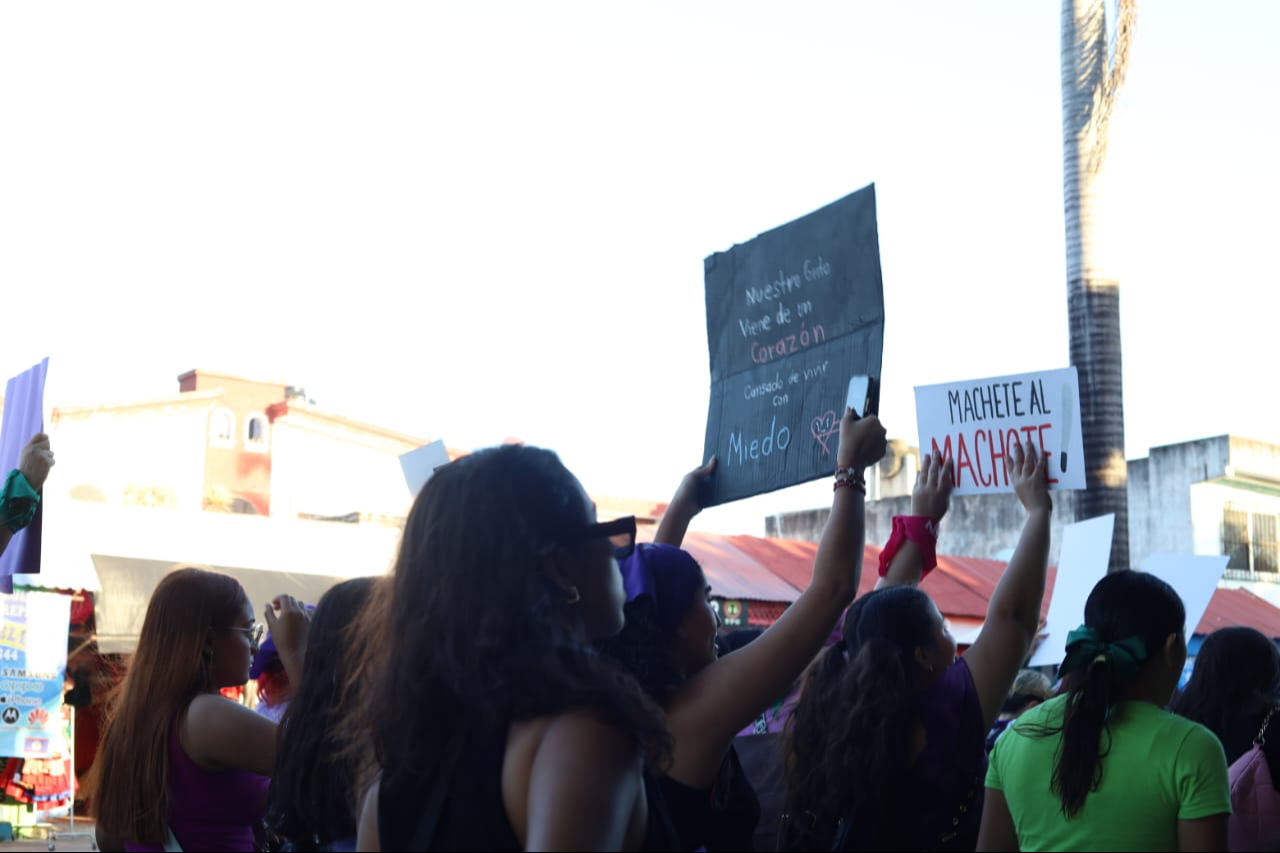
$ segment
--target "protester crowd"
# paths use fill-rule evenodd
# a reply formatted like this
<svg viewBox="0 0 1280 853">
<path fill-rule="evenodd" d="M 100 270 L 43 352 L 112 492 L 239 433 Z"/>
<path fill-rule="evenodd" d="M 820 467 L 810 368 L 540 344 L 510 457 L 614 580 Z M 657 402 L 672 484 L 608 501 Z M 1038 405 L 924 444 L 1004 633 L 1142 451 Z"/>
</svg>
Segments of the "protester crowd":
<svg viewBox="0 0 1280 853">
<path fill-rule="evenodd" d="M 511 445 L 478 451 L 440 468 L 414 500 L 390 574 L 337 584 L 313 608 L 281 595 L 258 613 L 238 580 L 194 567 L 174 570 L 156 587 L 93 768 L 98 838 L 103 850 L 742 850 L 760 846 L 758 826 L 775 827 L 773 847 L 792 850 L 1280 850 L 1280 735 L 1267 739 L 1280 683 L 1280 655 L 1271 640 L 1247 628 L 1224 629 L 1206 638 L 1187 689 L 1173 698 L 1187 657 L 1184 605 L 1172 587 L 1140 571 L 1109 574 L 1093 590 L 1055 679 L 1023 669 L 1041 624 L 1052 510 L 1043 454 L 1015 442 L 1005 463 L 1026 516 L 1020 540 L 993 595 L 981 633 L 963 655 L 921 581 L 934 568 L 937 533 L 949 506 L 954 471 L 950 461 L 926 455 L 912 495 L 912 515 L 895 518 L 874 591 L 857 598 L 864 546 L 865 470 L 885 453 L 885 431 L 876 418 L 847 411 L 841 422 L 832 503 L 808 588 L 770 628 L 726 643 L 703 568 L 681 544 L 715 460 L 684 477 L 651 543 L 637 544 L 635 518 L 600 521 L 585 489 L 550 450 Z M 2 544 L 30 518 L 53 459 L 47 436 L 35 436 L 6 482 Z M 777 736 L 759 771 L 748 772 L 738 752 L 745 739 Z M 253 677 L 265 693 L 259 713 L 220 694 Z"/>
</svg>

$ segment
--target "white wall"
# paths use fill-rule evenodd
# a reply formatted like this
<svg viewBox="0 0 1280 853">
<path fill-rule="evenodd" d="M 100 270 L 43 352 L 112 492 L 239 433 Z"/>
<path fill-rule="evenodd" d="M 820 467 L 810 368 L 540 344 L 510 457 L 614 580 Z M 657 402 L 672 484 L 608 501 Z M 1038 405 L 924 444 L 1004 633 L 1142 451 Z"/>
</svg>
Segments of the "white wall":
<svg viewBox="0 0 1280 853">
<path fill-rule="evenodd" d="M 400 442 L 361 435 L 303 414 L 296 417 L 291 414 L 277 419 L 272 427 L 272 517 L 292 519 L 303 513 L 337 517 L 354 511 L 403 517 L 407 515 L 412 499 L 405 481 L 398 456 L 414 447 Z"/>
</svg>

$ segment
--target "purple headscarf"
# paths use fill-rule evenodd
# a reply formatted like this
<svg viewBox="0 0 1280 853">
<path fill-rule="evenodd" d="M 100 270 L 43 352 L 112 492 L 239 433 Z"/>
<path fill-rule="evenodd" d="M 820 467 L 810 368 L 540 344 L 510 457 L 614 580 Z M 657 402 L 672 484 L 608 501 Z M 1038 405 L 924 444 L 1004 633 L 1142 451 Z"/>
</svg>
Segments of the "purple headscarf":
<svg viewBox="0 0 1280 853">
<path fill-rule="evenodd" d="M 647 595 L 654 603 L 657 622 L 666 633 L 674 632 L 690 609 L 696 594 L 706 583 L 701 568 L 691 554 L 672 545 L 641 543 L 636 545 L 633 554 L 620 562 L 627 602 Z"/>
</svg>

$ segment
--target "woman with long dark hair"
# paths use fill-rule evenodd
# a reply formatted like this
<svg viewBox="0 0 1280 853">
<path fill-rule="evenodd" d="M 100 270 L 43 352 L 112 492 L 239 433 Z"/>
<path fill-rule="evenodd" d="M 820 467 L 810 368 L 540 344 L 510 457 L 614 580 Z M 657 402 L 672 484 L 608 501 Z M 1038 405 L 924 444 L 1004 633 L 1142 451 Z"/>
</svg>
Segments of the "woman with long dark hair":
<svg viewBox="0 0 1280 853">
<path fill-rule="evenodd" d="M 1274 642 L 1258 631 L 1245 627 L 1228 627 L 1212 632 L 1201 645 L 1189 683 L 1170 707 L 1172 711 L 1209 729 L 1221 741 L 1233 780 L 1241 769 L 1235 766 L 1257 743 L 1270 776 L 1269 790 L 1254 792 L 1250 817 L 1235 812 L 1229 821 L 1229 837 L 1232 850 L 1260 849 L 1280 850 L 1280 793 L 1274 786 L 1280 779 L 1280 719 L 1273 717 L 1280 698 L 1280 654 Z"/>
<path fill-rule="evenodd" d="M 644 788 L 644 761 L 660 764 L 670 746 L 660 711 L 628 674 L 596 652 L 590 643 L 622 629 L 624 595 L 617 561 L 635 546 L 635 518 L 601 522 L 581 485 L 550 450 L 504 445 L 474 453 L 439 469 L 419 494 L 408 517 L 372 649 L 380 668 L 368 696 L 378 780 L 366 795 L 359 826 L 358 849 L 420 850 L 625 849 L 669 845 Z"/>
<path fill-rule="evenodd" d="M 1070 634 L 1060 671 L 1066 692 L 1024 714 L 996 743 L 986 783 L 987 795 L 978 850 L 1227 850 L 1227 819 L 1231 810 L 1225 757 L 1217 739 L 1205 727 L 1164 710 L 1179 680 L 1186 657 L 1183 603 L 1175 590 L 1157 577 L 1132 570 L 1107 575 L 1095 586 L 1086 603 L 1084 625 Z"/>
<path fill-rule="evenodd" d="M 688 475 L 668 510 L 653 545 L 642 545 L 622 566 L 627 594 L 626 625 L 621 634 L 599 644 L 633 673 L 649 694 L 664 707 L 675 744 L 672 765 L 660 779 L 663 796 L 680 839 L 680 850 L 749 850 L 760 813 L 760 804 L 732 746 L 734 735 L 784 695 L 815 654 L 856 592 L 861 569 L 864 537 L 864 470 L 885 452 L 885 431 L 876 417 L 859 418 L 848 409 L 841 423 L 832 508 L 816 555 L 812 583 L 760 637 L 720 659 L 716 647 L 718 619 L 710 604 L 711 589 L 695 557 L 677 547 L 696 508 L 697 482 L 714 471 L 714 463 Z"/>
<path fill-rule="evenodd" d="M 972 849 L 976 841 L 986 757 L 984 741 L 1037 631 L 1047 562 L 1051 508 L 1042 454 L 1014 443 L 1007 458 L 1008 475 L 1028 515 L 1014 555 L 992 596 L 981 635 L 958 661 L 955 642 L 933 600 L 914 585 L 924 567 L 920 546 L 911 543 L 892 560 L 880 588 L 854 602 L 845 616 L 841 640 L 826 650 L 811 669 L 800 702 L 787 724 L 785 845 L 793 850 Z M 933 506 L 928 520 L 936 525 L 950 500 L 951 468 L 939 458 L 925 457 L 916 493 Z"/>
<path fill-rule="evenodd" d="M 294 693 L 280 724 L 277 758 L 268 793 L 267 827 L 292 850 L 353 851 L 356 845 L 356 805 L 359 765 L 347 751 L 348 709 L 343 706 L 343 692 L 348 678 L 351 628 L 366 606 L 375 586 L 375 578 L 357 578 L 338 584 L 324 594 L 315 608 L 310 628 L 301 687 Z"/>
<path fill-rule="evenodd" d="M 253 608 L 239 581 L 227 575 L 187 567 L 165 575 L 152 594 L 134 655 L 109 717 L 94 766 L 97 779 L 95 805 L 98 828 L 104 837 L 124 843 L 128 850 L 214 850 L 254 850 L 254 830 L 262 816 L 267 785 L 276 755 L 276 723 L 218 694 L 221 688 L 245 684 L 262 627 L 255 622 Z M 300 679 L 308 621 L 306 611 L 290 596 L 280 596 L 265 611 L 286 666 Z"/>
</svg>

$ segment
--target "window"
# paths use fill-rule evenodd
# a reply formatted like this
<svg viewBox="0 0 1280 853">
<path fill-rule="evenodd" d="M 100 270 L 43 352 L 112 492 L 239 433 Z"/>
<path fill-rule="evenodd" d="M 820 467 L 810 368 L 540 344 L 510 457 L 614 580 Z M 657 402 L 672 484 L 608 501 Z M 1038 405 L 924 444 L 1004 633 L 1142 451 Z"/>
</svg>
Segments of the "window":
<svg viewBox="0 0 1280 853">
<path fill-rule="evenodd" d="M 1248 513 L 1228 505 L 1224 510 L 1223 533 L 1223 553 L 1229 557 L 1228 568 L 1246 571 L 1250 570 L 1249 551 Z"/>
<path fill-rule="evenodd" d="M 253 451 L 265 451 L 267 442 L 267 418 L 259 412 L 248 416 L 245 423 L 245 449 Z"/>
<path fill-rule="evenodd" d="M 1275 574 L 1280 570 L 1277 537 L 1277 516 L 1256 514 L 1252 517 L 1254 522 L 1253 537 L 1253 549 L 1254 571 L 1261 573 L 1268 573 Z"/>
<path fill-rule="evenodd" d="M 210 417 L 210 445 L 218 447 L 231 447 L 235 445 L 234 433 L 235 415 L 228 409 L 215 409 Z"/>
<path fill-rule="evenodd" d="M 1274 514 L 1253 512 L 1228 504 L 1224 509 L 1222 533 L 1223 552 L 1229 559 L 1228 570 L 1237 573 L 1259 574 L 1280 577 L 1280 517 Z"/>
</svg>

